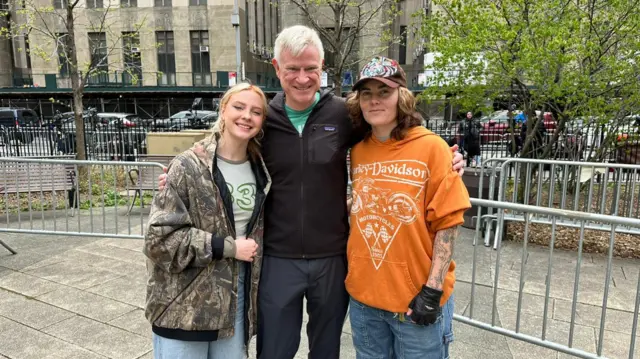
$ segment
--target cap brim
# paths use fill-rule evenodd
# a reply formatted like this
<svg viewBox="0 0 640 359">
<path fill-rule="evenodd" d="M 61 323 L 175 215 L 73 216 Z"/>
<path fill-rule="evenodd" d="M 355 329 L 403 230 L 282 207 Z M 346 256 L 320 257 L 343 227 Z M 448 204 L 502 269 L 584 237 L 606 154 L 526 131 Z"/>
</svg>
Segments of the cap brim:
<svg viewBox="0 0 640 359">
<path fill-rule="evenodd" d="M 352 90 L 355 91 L 359 89 L 362 85 L 364 83 L 369 80 L 375 80 L 381 82 L 391 88 L 396 88 L 400 87 L 400 84 L 388 79 L 379 77 L 367 77 L 369 78 L 364 78 L 359 80 L 353 85 Z"/>
</svg>

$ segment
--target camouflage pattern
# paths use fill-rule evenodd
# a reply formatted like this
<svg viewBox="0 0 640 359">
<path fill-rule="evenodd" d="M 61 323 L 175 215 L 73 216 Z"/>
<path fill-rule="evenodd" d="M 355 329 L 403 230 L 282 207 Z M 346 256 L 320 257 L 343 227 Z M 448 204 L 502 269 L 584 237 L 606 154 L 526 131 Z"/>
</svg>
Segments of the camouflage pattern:
<svg viewBox="0 0 640 359">
<path fill-rule="evenodd" d="M 148 257 L 147 266 L 149 278 L 147 284 L 146 317 L 153 325 L 164 328 L 194 331 L 217 330 L 219 339 L 233 336 L 238 290 L 238 268 L 236 259 L 226 258 L 217 261 L 212 258 L 212 233 L 219 237 L 232 236 L 232 226 L 226 214 L 220 192 L 213 179 L 213 159 L 217 142 L 213 135 L 173 159 L 168 169 L 167 185 L 153 200 L 143 252 Z M 247 237 L 255 240 L 260 247 L 251 265 L 251 279 L 248 322 L 244 322 L 250 338 L 255 335 L 257 319 L 257 293 L 263 255 L 264 209 L 262 205 L 256 224 Z M 267 173 L 265 195 L 272 181 Z M 259 158 L 264 172 L 268 173 L 263 161 Z"/>
</svg>

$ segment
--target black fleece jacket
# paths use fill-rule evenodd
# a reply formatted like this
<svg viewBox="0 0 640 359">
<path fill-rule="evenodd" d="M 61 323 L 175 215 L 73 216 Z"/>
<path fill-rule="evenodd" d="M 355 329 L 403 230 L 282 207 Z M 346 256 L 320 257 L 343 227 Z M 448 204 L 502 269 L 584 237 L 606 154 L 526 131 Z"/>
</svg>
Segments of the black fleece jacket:
<svg viewBox="0 0 640 359">
<path fill-rule="evenodd" d="M 349 229 L 346 196 L 348 175 L 346 164 L 346 155 L 349 148 L 362 138 L 354 132 L 343 98 L 334 96 L 329 89 L 322 93 L 319 101 L 311 113 L 301 134 L 294 127 L 286 114 L 284 94 L 278 94 L 270 103 L 265 127 L 265 136 L 262 142 L 264 160 L 272 178 L 272 186 L 265 204 L 264 254 L 284 258 L 319 258 L 345 254 Z"/>
</svg>

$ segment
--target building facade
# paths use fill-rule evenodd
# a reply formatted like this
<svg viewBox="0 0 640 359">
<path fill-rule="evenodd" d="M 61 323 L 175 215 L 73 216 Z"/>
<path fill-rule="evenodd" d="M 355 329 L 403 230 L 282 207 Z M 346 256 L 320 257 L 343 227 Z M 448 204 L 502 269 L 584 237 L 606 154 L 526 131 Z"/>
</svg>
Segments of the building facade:
<svg viewBox="0 0 640 359">
<path fill-rule="evenodd" d="M 89 66 L 100 70 L 89 78 L 85 92 L 86 98 L 121 97 L 148 99 L 151 93 L 159 102 L 171 97 L 193 98 L 203 94 L 217 96 L 226 90 L 236 68 L 236 33 L 231 21 L 234 7 L 234 0 L 79 0 L 77 8 L 73 10 L 75 38 L 80 70 Z M 65 24 L 67 0 L 0 0 L 0 28 L 12 23 L 23 24 L 34 21 L 33 26 L 46 31 L 31 31 L 29 37 L 23 36 L 0 40 L 0 97 L 38 98 L 43 99 L 70 95 L 70 70 L 66 60 L 68 35 Z M 309 24 L 309 20 L 296 5 L 287 0 L 237 0 L 239 9 L 241 53 L 243 76 L 272 94 L 281 89 L 271 64 L 274 42 L 279 31 L 285 27 L 296 24 Z M 371 35 L 359 37 L 356 48 L 357 57 L 366 58 L 378 54 L 384 54 L 399 60 L 406 68 L 411 86 L 416 86 L 417 73 L 421 70 L 424 46 L 411 32 L 412 13 L 428 6 L 427 0 L 405 0 L 398 3 L 402 14 L 395 18 L 391 27 L 402 43 L 381 43 L 378 35 L 386 13 L 382 10 L 366 29 Z M 20 5 L 25 9 L 50 9 L 42 15 L 42 22 L 21 12 Z M 332 28 L 330 16 L 319 16 L 321 27 Z M 328 9 L 319 7 L 318 13 L 326 13 Z M 370 0 L 371 6 L 382 0 Z"/>
</svg>

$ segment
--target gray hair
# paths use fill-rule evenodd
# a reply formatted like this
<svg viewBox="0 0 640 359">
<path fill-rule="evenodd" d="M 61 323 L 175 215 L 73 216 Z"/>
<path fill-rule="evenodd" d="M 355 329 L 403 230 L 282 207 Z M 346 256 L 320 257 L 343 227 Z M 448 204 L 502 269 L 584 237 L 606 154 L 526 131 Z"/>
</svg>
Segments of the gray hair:
<svg viewBox="0 0 640 359">
<path fill-rule="evenodd" d="M 294 56 L 299 56 L 304 49 L 309 45 L 316 47 L 322 61 L 324 58 L 324 51 L 322 43 L 318 34 L 314 29 L 301 25 L 295 25 L 284 29 L 278 34 L 278 35 L 275 41 L 274 54 L 276 61 L 280 62 L 281 58 L 281 54 L 283 50 L 287 50 Z"/>
</svg>

